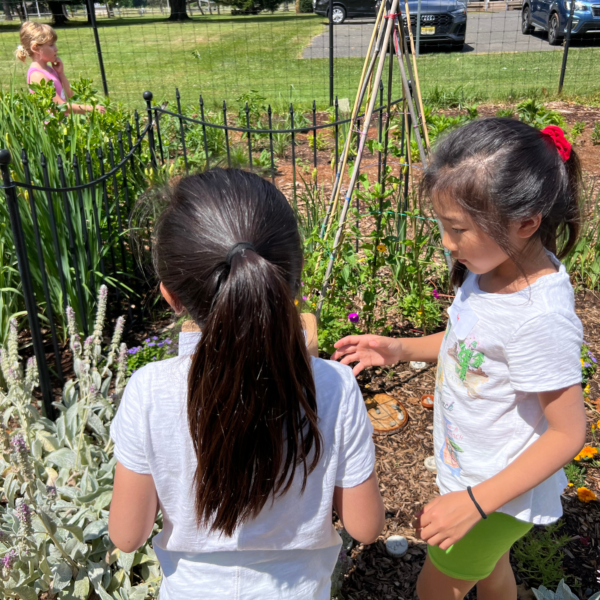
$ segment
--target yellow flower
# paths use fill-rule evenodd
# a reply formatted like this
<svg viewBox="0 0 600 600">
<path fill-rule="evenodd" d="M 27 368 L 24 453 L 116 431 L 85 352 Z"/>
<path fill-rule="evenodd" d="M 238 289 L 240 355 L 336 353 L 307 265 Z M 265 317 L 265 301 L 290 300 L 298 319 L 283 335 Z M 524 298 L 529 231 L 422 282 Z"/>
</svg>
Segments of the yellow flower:
<svg viewBox="0 0 600 600">
<path fill-rule="evenodd" d="M 422 310 L 420 310 L 416 313 L 419 315 L 422 315 L 423 314 Z"/>
<path fill-rule="evenodd" d="M 299 304 L 299 300 L 298 302 L 297 298 L 294 302 L 296 306 Z"/>
<path fill-rule="evenodd" d="M 575 460 L 580 461 L 581 459 L 592 458 L 598 453 L 598 452 L 597 448 L 589 446 L 585 446 L 578 454 L 574 459 Z"/>
<path fill-rule="evenodd" d="M 581 365 L 584 366 L 585 362 L 584 364 L 584 361 L 582 357 L 580 360 L 581 361 Z"/>
<path fill-rule="evenodd" d="M 597 426 L 600 430 L 600 420 L 598 420 L 597 425 Z"/>
<path fill-rule="evenodd" d="M 581 487 L 577 489 L 578 500 L 586 503 L 597 500 L 596 494 L 592 491 L 585 487 Z"/>
<path fill-rule="evenodd" d="M 589 395 L 590 391 L 590 385 L 588 384 L 584 389 L 584 393 L 587 395 Z"/>
<path fill-rule="evenodd" d="M 573 487 L 574 485 L 573 483 L 569 482 L 568 485 L 568 487 Z"/>
<path fill-rule="evenodd" d="M 382 253 L 386 251 L 387 249 L 387 247 L 383 244 L 379 244 L 376 248 L 378 252 Z"/>
</svg>

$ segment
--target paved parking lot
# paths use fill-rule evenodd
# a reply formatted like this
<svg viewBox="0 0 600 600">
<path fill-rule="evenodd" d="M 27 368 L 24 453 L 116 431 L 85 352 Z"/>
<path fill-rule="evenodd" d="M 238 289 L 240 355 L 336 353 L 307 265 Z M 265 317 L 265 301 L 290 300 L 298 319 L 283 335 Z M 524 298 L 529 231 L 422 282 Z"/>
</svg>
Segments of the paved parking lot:
<svg viewBox="0 0 600 600">
<path fill-rule="evenodd" d="M 561 46 L 549 46 L 545 32 L 536 30 L 533 35 L 523 35 L 520 30 L 520 11 L 514 10 L 505 12 L 483 13 L 468 13 L 466 41 L 463 52 L 472 53 L 490 53 L 563 50 Z M 375 20 L 359 19 L 351 19 L 340 25 L 334 27 L 334 51 L 336 57 L 365 57 Z M 327 58 L 329 54 L 329 34 L 328 30 L 315 38 L 304 51 L 303 58 Z M 432 48 L 434 52 L 440 48 Z"/>
</svg>

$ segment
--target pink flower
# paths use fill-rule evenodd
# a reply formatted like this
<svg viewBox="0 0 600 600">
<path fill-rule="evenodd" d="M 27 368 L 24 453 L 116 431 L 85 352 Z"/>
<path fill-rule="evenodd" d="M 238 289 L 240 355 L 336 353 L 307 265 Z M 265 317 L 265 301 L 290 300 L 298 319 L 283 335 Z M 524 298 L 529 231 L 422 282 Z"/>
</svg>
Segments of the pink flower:
<svg viewBox="0 0 600 600">
<path fill-rule="evenodd" d="M 359 317 L 358 313 L 354 312 L 348 314 L 348 319 L 351 323 L 355 324 L 359 322 Z"/>
<path fill-rule="evenodd" d="M 435 299 L 439 299 L 439 294 L 435 288 L 432 290 L 432 294 Z"/>
</svg>

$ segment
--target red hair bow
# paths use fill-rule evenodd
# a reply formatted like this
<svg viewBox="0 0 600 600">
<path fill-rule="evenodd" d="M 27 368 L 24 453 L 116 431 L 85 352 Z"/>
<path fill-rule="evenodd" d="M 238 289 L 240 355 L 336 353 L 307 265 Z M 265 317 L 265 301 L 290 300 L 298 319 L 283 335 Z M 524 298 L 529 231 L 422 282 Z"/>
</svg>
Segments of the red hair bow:
<svg viewBox="0 0 600 600">
<path fill-rule="evenodd" d="M 540 132 L 551 138 L 563 161 L 563 163 L 570 159 L 571 151 L 571 145 L 565 136 L 563 131 L 559 126 L 549 125 Z"/>
</svg>

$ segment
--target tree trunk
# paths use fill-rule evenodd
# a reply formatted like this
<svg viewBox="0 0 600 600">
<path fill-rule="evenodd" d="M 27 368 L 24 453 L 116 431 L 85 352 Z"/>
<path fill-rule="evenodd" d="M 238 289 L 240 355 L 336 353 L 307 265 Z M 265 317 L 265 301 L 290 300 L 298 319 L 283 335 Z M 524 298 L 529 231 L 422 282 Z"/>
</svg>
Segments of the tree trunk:
<svg viewBox="0 0 600 600">
<path fill-rule="evenodd" d="M 179 21 L 188 20 L 189 18 L 186 11 L 186 0 L 170 0 L 171 10 L 170 16 L 168 20 L 173 21 Z"/>
<path fill-rule="evenodd" d="M 50 0 L 48 2 L 49 8 L 52 15 L 53 24 L 59 26 L 65 24 L 68 20 L 65 15 L 63 9 L 63 3 Z"/>
<path fill-rule="evenodd" d="M 7 21 L 11 21 L 13 20 L 12 13 L 10 7 L 9 0 L 3 0 L 3 8 L 6 22 Z"/>
</svg>

